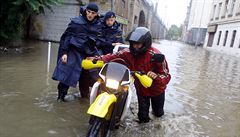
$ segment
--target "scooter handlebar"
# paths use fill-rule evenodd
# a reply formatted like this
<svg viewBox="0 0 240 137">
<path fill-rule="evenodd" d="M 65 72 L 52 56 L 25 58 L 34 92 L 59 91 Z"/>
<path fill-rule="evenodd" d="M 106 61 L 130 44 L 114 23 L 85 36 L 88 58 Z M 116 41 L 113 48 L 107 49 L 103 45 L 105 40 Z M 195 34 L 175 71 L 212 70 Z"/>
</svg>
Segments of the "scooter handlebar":
<svg viewBox="0 0 240 137">
<path fill-rule="evenodd" d="M 147 76 L 144 72 L 138 71 L 131 71 L 132 76 L 134 74 L 139 80 L 142 85 L 146 88 L 147 88 L 151 87 L 153 80 L 151 77 Z"/>
<path fill-rule="evenodd" d="M 83 60 L 81 65 L 83 66 L 81 67 L 87 70 L 97 68 L 102 68 L 104 64 L 104 61 L 96 60 L 97 59 L 91 60 L 85 59 Z"/>
</svg>

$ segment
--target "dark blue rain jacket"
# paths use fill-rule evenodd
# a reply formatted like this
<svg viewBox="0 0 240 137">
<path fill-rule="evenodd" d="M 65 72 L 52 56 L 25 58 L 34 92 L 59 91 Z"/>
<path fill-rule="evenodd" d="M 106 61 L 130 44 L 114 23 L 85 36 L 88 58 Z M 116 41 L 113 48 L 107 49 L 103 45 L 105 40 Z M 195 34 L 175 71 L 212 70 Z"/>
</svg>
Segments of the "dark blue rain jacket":
<svg viewBox="0 0 240 137">
<path fill-rule="evenodd" d="M 73 18 L 72 18 L 70 23 L 69 23 L 68 27 L 61 37 L 60 42 L 60 44 L 58 54 L 57 64 L 53 74 L 52 79 L 55 80 L 59 81 L 69 86 L 76 87 L 78 80 L 79 82 L 81 72 L 82 70 L 81 63 L 84 58 L 88 56 L 93 56 L 98 55 L 96 48 L 99 49 L 100 54 L 102 54 L 101 47 L 101 46 L 104 41 L 104 39 L 102 39 L 102 31 L 101 33 L 102 25 L 98 18 L 97 20 L 96 18 L 93 22 L 88 22 L 86 18 L 87 17 L 81 16 Z M 62 63 L 61 58 L 63 54 L 67 54 L 68 58 L 67 59 L 67 63 L 65 64 Z M 95 46 L 93 45 L 91 40 L 89 39 L 94 39 L 96 42 Z"/>
<path fill-rule="evenodd" d="M 110 27 L 108 26 L 103 22 L 102 21 L 103 26 L 102 33 L 105 40 L 105 43 L 103 49 L 103 53 L 106 54 L 111 53 L 113 52 L 113 48 L 112 43 L 123 43 L 122 32 L 122 30 L 120 28 L 120 24 L 115 21 L 114 25 Z"/>
</svg>

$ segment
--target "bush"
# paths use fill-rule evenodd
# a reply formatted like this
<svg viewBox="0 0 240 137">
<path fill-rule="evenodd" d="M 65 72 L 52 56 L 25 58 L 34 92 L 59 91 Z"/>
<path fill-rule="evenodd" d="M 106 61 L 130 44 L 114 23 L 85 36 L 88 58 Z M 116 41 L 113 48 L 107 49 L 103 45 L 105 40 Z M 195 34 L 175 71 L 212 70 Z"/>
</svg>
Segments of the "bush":
<svg viewBox="0 0 240 137">
<path fill-rule="evenodd" d="M 14 40 L 20 39 L 23 35 L 25 26 L 26 25 L 28 20 L 32 14 L 37 14 L 44 13 L 44 8 L 47 8 L 51 10 L 51 6 L 60 4 L 64 1 L 62 0 L 7 0 L 3 2 L 3 0 L 1 0 L 0 3 L 0 42 L 4 42 Z"/>
</svg>

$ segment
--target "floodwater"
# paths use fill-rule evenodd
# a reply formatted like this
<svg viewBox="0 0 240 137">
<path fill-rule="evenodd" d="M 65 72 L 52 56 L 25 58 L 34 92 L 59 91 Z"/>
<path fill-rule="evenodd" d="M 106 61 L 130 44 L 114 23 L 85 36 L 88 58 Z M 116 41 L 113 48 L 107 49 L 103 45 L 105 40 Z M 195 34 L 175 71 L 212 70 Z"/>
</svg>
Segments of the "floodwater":
<svg viewBox="0 0 240 137">
<path fill-rule="evenodd" d="M 137 110 L 136 101 L 131 104 L 133 113 L 129 112 L 128 116 L 119 129 L 113 132 L 111 136 L 122 137 L 198 137 L 204 136 L 215 137 L 223 136 L 224 137 L 240 137 L 240 58 L 214 52 L 210 52 L 202 48 L 197 48 L 177 42 L 161 41 L 161 44 L 154 45 L 165 54 L 168 62 L 172 79 L 166 91 L 165 114 L 162 118 L 156 118 L 151 115 L 152 121 L 146 124 L 139 124 L 135 122 Z M 85 137 L 88 127 L 88 116 L 86 112 L 89 105 L 88 99 L 78 98 L 72 101 L 65 103 L 60 103 L 56 101 L 57 92 L 56 87 L 58 82 L 51 80 L 51 76 L 56 63 L 56 59 L 58 44 L 52 44 L 51 53 L 50 68 L 48 73 L 47 67 L 48 43 L 42 42 L 31 42 L 26 45 L 31 49 L 20 52 L 10 52 L 0 53 L 0 137 Z M 77 93 L 78 89 L 70 88 L 70 94 Z"/>
</svg>

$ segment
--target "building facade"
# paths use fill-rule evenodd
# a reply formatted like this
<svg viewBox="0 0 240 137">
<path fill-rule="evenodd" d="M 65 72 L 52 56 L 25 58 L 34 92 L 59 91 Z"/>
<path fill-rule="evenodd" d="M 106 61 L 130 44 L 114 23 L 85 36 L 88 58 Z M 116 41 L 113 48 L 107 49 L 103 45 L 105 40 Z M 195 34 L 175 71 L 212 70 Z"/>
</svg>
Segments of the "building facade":
<svg viewBox="0 0 240 137">
<path fill-rule="evenodd" d="M 157 10 L 158 4 L 157 2 L 154 8 L 154 11 L 152 15 L 151 26 L 151 31 L 153 39 L 155 39 L 157 41 L 160 39 L 164 39 L 167 31 L 167 29 L 165 25 L 161 19 L 158 15 L 157 13 L 158 9 Z"/>
<path fill-rule="evenodd" d="M 187 36 L 188 32 L 187 32 L 189 21 L 190 16 L 191 4 L 191 0 L 190 3 L 188 7 L 187 6 L 187 10 L 186 17 L 182 26 L 182 33 L 181 40 L 186 43 L 187 43 Z"/>
<path fill-rule="evenodd" d="M 208 31 L 205 42 L 204 47 L 217 51 L 218 51 L 233 55 L 240 56 L 240 0 L 215 0 L 213 4 L 212 3 L 211 17 L 208 26 Z"/>
<path fill-rule="evenodd" d="M 191 0 L 189 5 L 188 8 L 186 18 L 183 27 L 183 33 L 182 40 L 185 42 L 190 44 L 203 45 L 207 30 L 207 26 L 210 15 L 211 5 L 213 0 Z"/>
<path fill-rule="evenodd" d="M 130 0 L 89 0 L 89 2 L 93 2 L 99 5 L 100 9 L 100 13 L 104 14 L 105 13 L 108 11 L 109 11 L 113 10 L 116 14 L 116 19 L 120 24 L 121 28 L 123 32 L 123 36 L 127 36 L 126 35 L 128 31 L 128 13 L 129 7 L 128 9 L 129 1 Z"/>
<path fill-rule="evenodd" d="M 105 13 L 108 11 L 113 10 L 117 16 L 117 20 L 120 24 L 123 31 L 123 36 L 126 37 L 128 33 L 138 26 L 143 26 L 149 28 L 152 32 L 153 38 L 156 39 L 164 38 L 165 32 L 166 32 L 166 28 L 157 14 L 156 9 L 150 1 L 146 0 L 69 0 L 59 6 L 54 6 L 51 11 L 47 9 L 44 15 L 39 15 L 32 17 L 32 23 L 30 29 L 30 33 L 31 37 L 37 39 L 50 41 L 54 41 L 58 42 L 62 34 L 65 30 L 71 18 L 76 17 L 74 16 L 79 16 L 80 12 L 80 6 L 88 3 L 93 2 L 99 5 L 100 9 L 100 13 Z"/>
<path fill-rule="evenodd" d="M 165 38 L 165 36 L 167 29 L 166 27 L 157 13 L 157 2 L 155 6 L 154 6 L 152 2 L 148 0 L 129 0 L 129 5 L 128 28 L 128 32 L 129 32 L 135 28 L 141 26 L 147 27 L 151 32 L 153 39 L 157 40 Z"/>
<path fill-rule="evenodd" d="M 67 1 L 61 5 L 57 6 L 53 6 L 51 12 L 49 9 L 45 9 L 45 14 L 41 14 L 36 16 L 32 16 L 31 21 L 30 32 L 31 38 L 42 40 L 52 41 L 56 41 L 56 42 L 60 41 L 60 38 L 63 33 L 67 27 L 68 23 L 70 22 L 70 18 L 77 16 L 79 16 L 80 12 L 80 7 L 82 3 L 75 0 L 69 0 Z"/>
</svg>

